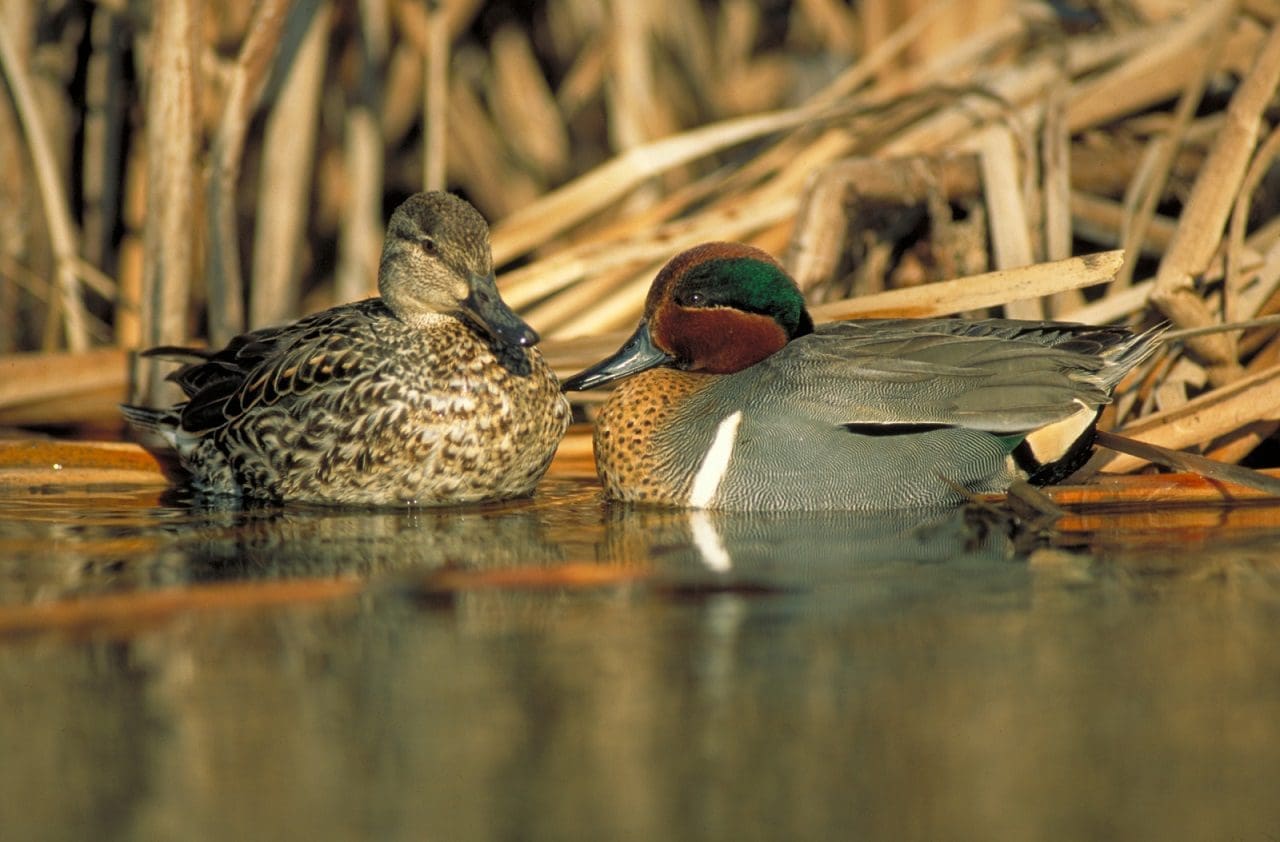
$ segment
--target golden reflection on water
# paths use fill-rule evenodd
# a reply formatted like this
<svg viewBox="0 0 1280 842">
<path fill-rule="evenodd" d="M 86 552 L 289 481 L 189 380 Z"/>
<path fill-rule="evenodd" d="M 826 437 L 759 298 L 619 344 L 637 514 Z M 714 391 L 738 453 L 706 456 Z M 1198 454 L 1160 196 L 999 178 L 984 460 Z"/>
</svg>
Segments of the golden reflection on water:
<svg viewBox="0 0 1280 842">
<path fill-rule="evenodd" d="M 191 613 L 139 633 L 28 637 L 0 642 L 0 751 L 6 827 L 19 838 L 548 838 L 1261 839 L 1280 834 L 1274 783 L 1280 770 L 1279 555 L 1265 516 L 1247 528 L 1203 523 L 1161 546 L 1144 529 L 1107 533 L 1105 522 L 1086 524 L 1025 556 L 1001 530 L 957 516 L 870 519 L 841 516 L 704 517 L 606 507 L 588 486 L 565 483 L 543 500 L 455 512 L 256 511 L 248 512 L 81 500 L 65 509 L 1 507 L 5 603 L 231 578 L 358 576 L 370 583 L 359 596 L 313 606 Z M 441 600 L 426 585 L 432 572 L 584 563 L 642 569 L 644 577 L 593 588 L 467 589 Z"/>
</svg>

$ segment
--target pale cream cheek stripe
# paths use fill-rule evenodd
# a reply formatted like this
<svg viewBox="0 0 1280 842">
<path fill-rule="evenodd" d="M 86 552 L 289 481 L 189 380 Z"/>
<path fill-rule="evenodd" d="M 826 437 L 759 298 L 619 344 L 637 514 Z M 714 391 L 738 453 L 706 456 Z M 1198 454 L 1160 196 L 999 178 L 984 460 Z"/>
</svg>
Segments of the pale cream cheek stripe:
<svg viewBox="0 0 1280 842">
<path fill-rule="evenodd" d="M 737 432 L 742 418 L 742 411 L 736 411 L 720 422 L 711 446 L 708 450 L 695 476 L 687 505 L 696 508 L 704 508 L 712 501 L 727 470 L 735 444 Z"/>
</svg>

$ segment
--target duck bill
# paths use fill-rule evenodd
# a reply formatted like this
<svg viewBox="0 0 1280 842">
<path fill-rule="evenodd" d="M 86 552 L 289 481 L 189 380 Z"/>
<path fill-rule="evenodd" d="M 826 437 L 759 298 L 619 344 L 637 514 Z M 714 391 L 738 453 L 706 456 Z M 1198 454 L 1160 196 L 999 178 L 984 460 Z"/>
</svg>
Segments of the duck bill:
<svg viewBox="0 0 1280 842">
<path fill-rule="evenodd" d="M 473 275 L 470 280 L 470 294 L 460 302 L 461 310 L 495 341 L 506 346 L 531 347 L 539 341 L 539 335 L 513 311 L 500 297 L 493 274 L 485 276 Z"/>
<path fill-rule="evenodd" d="M 578 391 L 596 387 L 626 376 L 644 371 L 674 361 L 674 357 L 658 348 L 653 342 L 647 323 L 642 322 L 638 328 L 616 353 L 597 364 L 573 376 L 564 382 L 562 388 L 567 391 Z"/>
</svg>

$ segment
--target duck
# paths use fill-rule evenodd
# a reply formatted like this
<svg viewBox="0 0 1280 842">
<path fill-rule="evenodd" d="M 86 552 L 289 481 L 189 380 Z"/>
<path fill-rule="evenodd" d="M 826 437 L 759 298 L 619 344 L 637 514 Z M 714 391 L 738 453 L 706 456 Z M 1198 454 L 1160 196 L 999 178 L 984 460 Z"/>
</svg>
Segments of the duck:
<svg viewBox="0 0 1280 842">
<path fill-rule="evenodd" d="M 702 243 L 673 257 L 658 273 L 648 292 L 640 324 L 617 352 L 563 382 L 565 391 L 591 390 L 620 380 L 595 417 L 593 441 L 599 477 L 607 500 L 692 509 L 727 510 L 888 510 L 953 506 L 978 493 L 1003 493 L 1019 478 L 1040 484 L 1060 481 L 1088 458 L 1098 417 L 1122 378 L 1155 350 L 1162 326 L 1140 333 L 1125 328 L 1009 319 L 914 318 L 851 320 L 815 325 L 798 285 L 772 255 L 742 243 Z"/>
<path fill-rule="evenodd" d="M 380 257 L 377 296 L 323 310 L 286 325 L 263 328 L 236 337 L 220 350 L 161 347 L 143 353 L 184 363 L 170 376 L 186 398 L 169 408 L 122 405 L 125 418 L 175 451 L 193 490 L 204 495 L 265 501 L 374 506 L 451 505 L 528 496 L 546 471 L 570 420 L 570 407 L 536 345 L 539 335 L 504 303 L 495 283 L 487 222 L 467 200 L 447 192 L 433 191 L 411 195 L 390 216 Z"/>
</svg>

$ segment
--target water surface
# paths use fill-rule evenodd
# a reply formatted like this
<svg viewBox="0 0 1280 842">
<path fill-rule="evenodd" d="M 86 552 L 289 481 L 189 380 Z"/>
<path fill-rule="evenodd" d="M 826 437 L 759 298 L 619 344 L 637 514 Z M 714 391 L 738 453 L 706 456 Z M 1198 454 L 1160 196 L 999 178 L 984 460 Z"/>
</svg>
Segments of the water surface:
<svg viewBox="0 0 1280 842">
<path fill-rule="evenodd" d="M 1202 510 L 1103 518 L 1034 543 L 974 515 L 730 517 L 608 508 L 587 481 L 556 480 L 534 501 L 449 511 L 377 512 L 295 508 L 234 511 L 128 489 L 0 497 L 0 620 L 58 605 L 151 604 L 181 588 L 251 594 L 233 605 L 201 606 L 69 625 L 43 615 L 0 636 L 0 826 L 11 839 L 437 838 L 441 839 L 878 838 L 909 839 L 1280 839 L 1280 645 L 1279 509 Z M 349 583 L 350 591 L 295 603 L 257 604 L 253 589 L 312 582 Z"/>
</svg>

